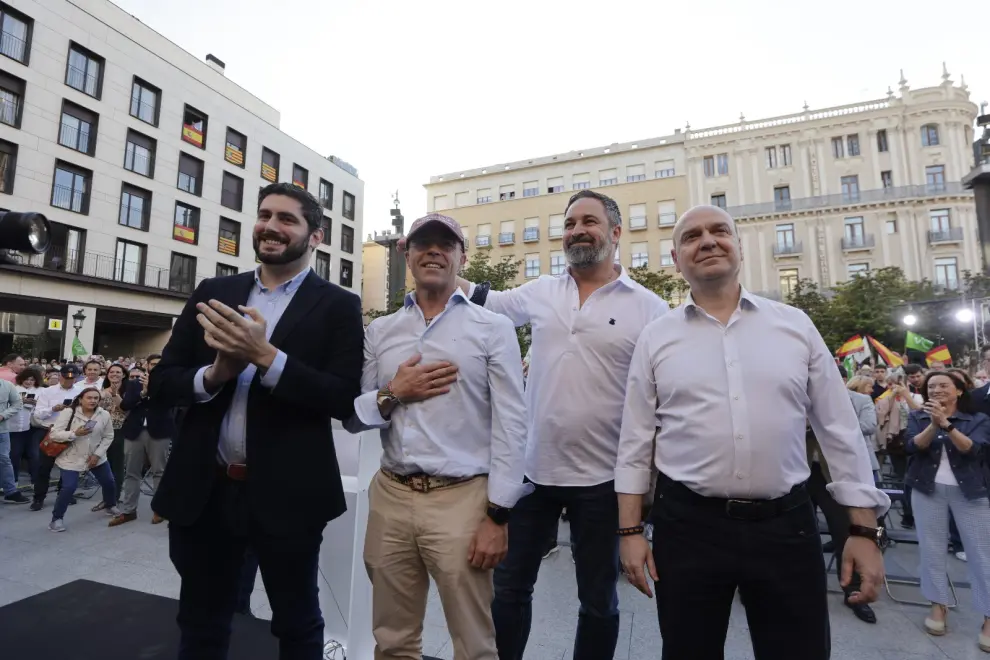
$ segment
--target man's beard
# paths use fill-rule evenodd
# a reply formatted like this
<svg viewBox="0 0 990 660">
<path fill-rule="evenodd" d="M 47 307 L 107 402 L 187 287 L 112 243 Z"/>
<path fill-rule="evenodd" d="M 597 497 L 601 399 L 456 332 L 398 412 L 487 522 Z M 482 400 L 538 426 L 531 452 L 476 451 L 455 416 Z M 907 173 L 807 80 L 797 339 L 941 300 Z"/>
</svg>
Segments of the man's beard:
<svg viewBox="0 0 990 660">
<path fill-rule="evenodd" d="M 570 266 L 579 270 L 595 266 L 610 258 L 614 252 L 614 246 L 610 240 L 606 239 L 599 244 L 584 242 L 573 242 L 566 248 L 565 253 L 567 261 Z"/>
<path fill-rule="evenodd" d="M 308 237 L 304 237 L 295 243 L 290 242 L 285 245 L 282 253 L 278 254 L 265 254 L 260 251 L 260 242 L 269 238 L 277 238 L 270 235 L 255 235 L 253 239 L 253 247 L 256 254 L 256 258 L 262 263 L 272 265 L 282 265 L 296 261 L 308 253 Z"/>
</svg>

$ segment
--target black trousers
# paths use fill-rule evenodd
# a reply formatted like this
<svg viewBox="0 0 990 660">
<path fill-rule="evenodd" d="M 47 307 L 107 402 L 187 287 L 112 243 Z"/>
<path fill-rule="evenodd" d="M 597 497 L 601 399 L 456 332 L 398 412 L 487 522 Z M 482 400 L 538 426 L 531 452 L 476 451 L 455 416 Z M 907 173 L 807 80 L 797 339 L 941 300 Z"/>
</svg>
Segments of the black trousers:
<svg viewBox="0 0 990 660">
<path fill-rule="evenodd" d="M 279 660 L 323 660 L 324 624 L 318 601 L 318 564 L 324 524 L 297 529 L 284 536 L 266 534 L 254 521 L 246 497 L 247 482 L 236 482 L 218 475 L 204 514 L 192 525 L 183 527 L 169 522 L 169 555 L 182 581 L 177 620 L 181 636 L 178 660 L 226 660 L 228 651 L 232 617 L 238 604 L 247 547 L 256 555 L 272 612 L 271 632 L 279 641 Z"/>
<path fill-rule="evenodd" d="M 39 459 L 38 475 L 34 487 L 33 500 L 44 502 L 50 486 L 51 473 L 55 466 L 55 457 L 50 457 L 41 452 Z M 61 477 L 59 483 L 59 489 L 60 491 Z"/>
<path fill-rule="evenodd" d="M 825 575 L 817 524 L 810 499 L 801 499 L 796 507 L 765 520 L 743 520 L 729 517 L 725 509 L 702 505 L 688 488 L 660 474 L 652 517 L 654 528 L 654 557 L 659 577 L 655 585 L 659 624 L 663 640 L 662 660 L 722 660 L 732 600 L 738 588 L 745 607 L 756 660 L 827 660 L 830 656 L 830 636 Z"/>
<path fill-rule="evenodd" d="M 811 472 L 807 484 L 808 491 L 814 505 L 822 510 L 834 547 L 836 574 L 841 577 L 842 555 L 844 546 L 849 537 L 849 527 L 851 522 L 847 508 L 835 501 L 827 489 L 827 483 L 820 464 L 813 461 L 810 465 Z M 850 585 L 843 589 L 847 596 L 860 588 L 860 575 L 854 572 Z"/>
</svg>

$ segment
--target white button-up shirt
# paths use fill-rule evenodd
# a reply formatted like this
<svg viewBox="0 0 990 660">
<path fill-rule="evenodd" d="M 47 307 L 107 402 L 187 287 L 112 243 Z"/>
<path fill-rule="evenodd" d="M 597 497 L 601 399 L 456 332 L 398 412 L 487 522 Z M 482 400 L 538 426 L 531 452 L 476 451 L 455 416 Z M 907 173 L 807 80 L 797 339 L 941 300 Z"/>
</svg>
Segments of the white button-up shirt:
<svg viewBox="0 0 990 660">
<path fill-rule="evenodd" d="M 383 448 L 382 468 L 402 475 L 419 473 L 456 478 L 487 474 L 489 500 L 496 505 L 510 508 L 532 488 L 523 483 L 526 429 L 521 353 L 513 326 L 508 320 L 470 303 L 459 289 L 428 326 L 413 293 L 406 295 L 404 308 L 388 316 L 375 319 L 366 329 L 361 395 L 355 401 L 356 416 L 344 426 L 353 433 L 365 428 L 380 428 Z M 421 364 L 448 361 L 458 367 L 457 379 L 448 393 L 422 401 L 397 405 L 388 421 L 381 417 L 377 402 L 378 391 L 393 378 L 401 364 L 417 353 L 422 356 Z"/>
<path fill-rule="evenodd" d="M 84 388 L 80 382 L 67 389 L 63 388 L 61 383 L 41 389 L 37 393 L 36 402 L 33 417 L 36 422 L 50 428 L 54 423 L 59 415 L 59 411 L 53 411 L 54 406 L 61 404 L 66 400 L 74 399 Z"/>
<path fill-rule="evenodd" d="M 740 303 L 725 326 L 694 303 L 691 297 L 679 308 L 650 325 L 640 336 L 630 369 L 615 478 L 617 493 L 642 494 L 650 488 L 651 456 L 659 470 L 702 496 L 747 499 L 778 498 L 809 477 L 805 420 L 809 420 L 826 458 L 833 481 L 827 487 L 837 502 L 848 507 L 874 508 L 880 515 L 889 508 L 889 498 L 875 487 L 860 427 L 835 362 L 810 318 L 796 308 L 755 296 L 742 289 Z"/>
<path fill-rule="evenodd" d="M 545 276 L 514 289 L 488 292 L 485 308 L 507 316 L 517 325 L 532 324 L 531 360 L 526 387 L 526 399 L 528 411 L 527 476 L 536 484 L 562 486 L 587 486 L 605 483 L 613 479 L 628 369 L 638 337 L 645 326 L 670 309 L 661 298 L 632 280 L 621 266 L 618 278 L 597 290 L 581 306 L 577 284 L 568 272 L 559 276 Z"/>
</svg>

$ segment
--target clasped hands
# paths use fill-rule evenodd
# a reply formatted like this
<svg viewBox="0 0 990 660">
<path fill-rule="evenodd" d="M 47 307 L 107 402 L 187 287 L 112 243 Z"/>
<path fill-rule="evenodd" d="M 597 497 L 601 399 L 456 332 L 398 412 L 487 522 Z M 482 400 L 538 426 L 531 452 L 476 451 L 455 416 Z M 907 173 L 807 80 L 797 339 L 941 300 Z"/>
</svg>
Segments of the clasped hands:
<svg viewBox="0 0 990 660">
<path fill-rule="evenodd" d="M 217 300 L 210 300 L 209 303 L 198 303 L 196 307 L 199 313 L 196 318 L 204 330 L 204 339 L 208 346 L 217 351 L 217 357 L 210 369 L 211 380 L 225 382 L 238 376 L 248 364 L 253 364 L 261 368 L 269 367 L 277 354 L 277 349 L 267 340 L 267 322 L 257 309 L 238 305 L 237 311 Z"/>
</svg>

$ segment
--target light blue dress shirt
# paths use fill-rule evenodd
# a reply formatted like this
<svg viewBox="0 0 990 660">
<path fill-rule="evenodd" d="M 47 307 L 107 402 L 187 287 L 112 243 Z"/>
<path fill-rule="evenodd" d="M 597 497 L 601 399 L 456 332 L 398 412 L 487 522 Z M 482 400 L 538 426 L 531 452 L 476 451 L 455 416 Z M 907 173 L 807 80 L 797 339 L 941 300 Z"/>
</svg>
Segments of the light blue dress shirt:
<svg viewBox="0 0 990 660">
<path fill-rule="evenodd" d="M 243 464 L 247 462 L 246 441 L 247 409 L 250 386 L 257 372 L 257 367 L 250 363 L 237 378 L 236 389 L 228 410 L 222 422 L 218 451 L 220 459 L 225 464 Z M 276 326 L 301 285 L 310 272 L 309 267 L 290 280 L 272 289 L 265 288 L 259 277 L 260 269 L 255 271 L 255 282 L 244 306 L 256 308 L 266 321 L 266 336 L 269 341 Z M 260 385 L 272 390 L 278 383 L 285 366 L 287 357 L 284 352 L 278 350 L 275 358 L 261 379 Z M 194 388 L 197 402 L 210 401 L 217 393 L 211 395 L 205 388 L 204 376 L 208 366 L 204 366 L 197 373 L 194 380 Z"/>
<path fill-rule="evenodd" d="M 406 296 L 404 309 L 373 321 L 366 330 L 361 395 L 355 401 L 356 415 L 344 425 L 350 432 L 379 427 L 383 446 L 382 468 L 403 475 L 419 473 L 456 478 L 488 474 L 488 499 L 495 505 L 510 508 L 533 488 L 524 482 L 526 431 L 526 412 L 523 394 L 522 359 L 512 321 L 470 303 L 459 289 L 428 326 L 413 293 Z M 458 378 L 448 393 L 426 400 L 396 406 L 389 421 L 382 418 L 377 405 L 378 390 L 393 378 L 401 364 L 417 353 L 422 356 L 421 364 L 449 361 L 458 367 Z"/>
</svg>

